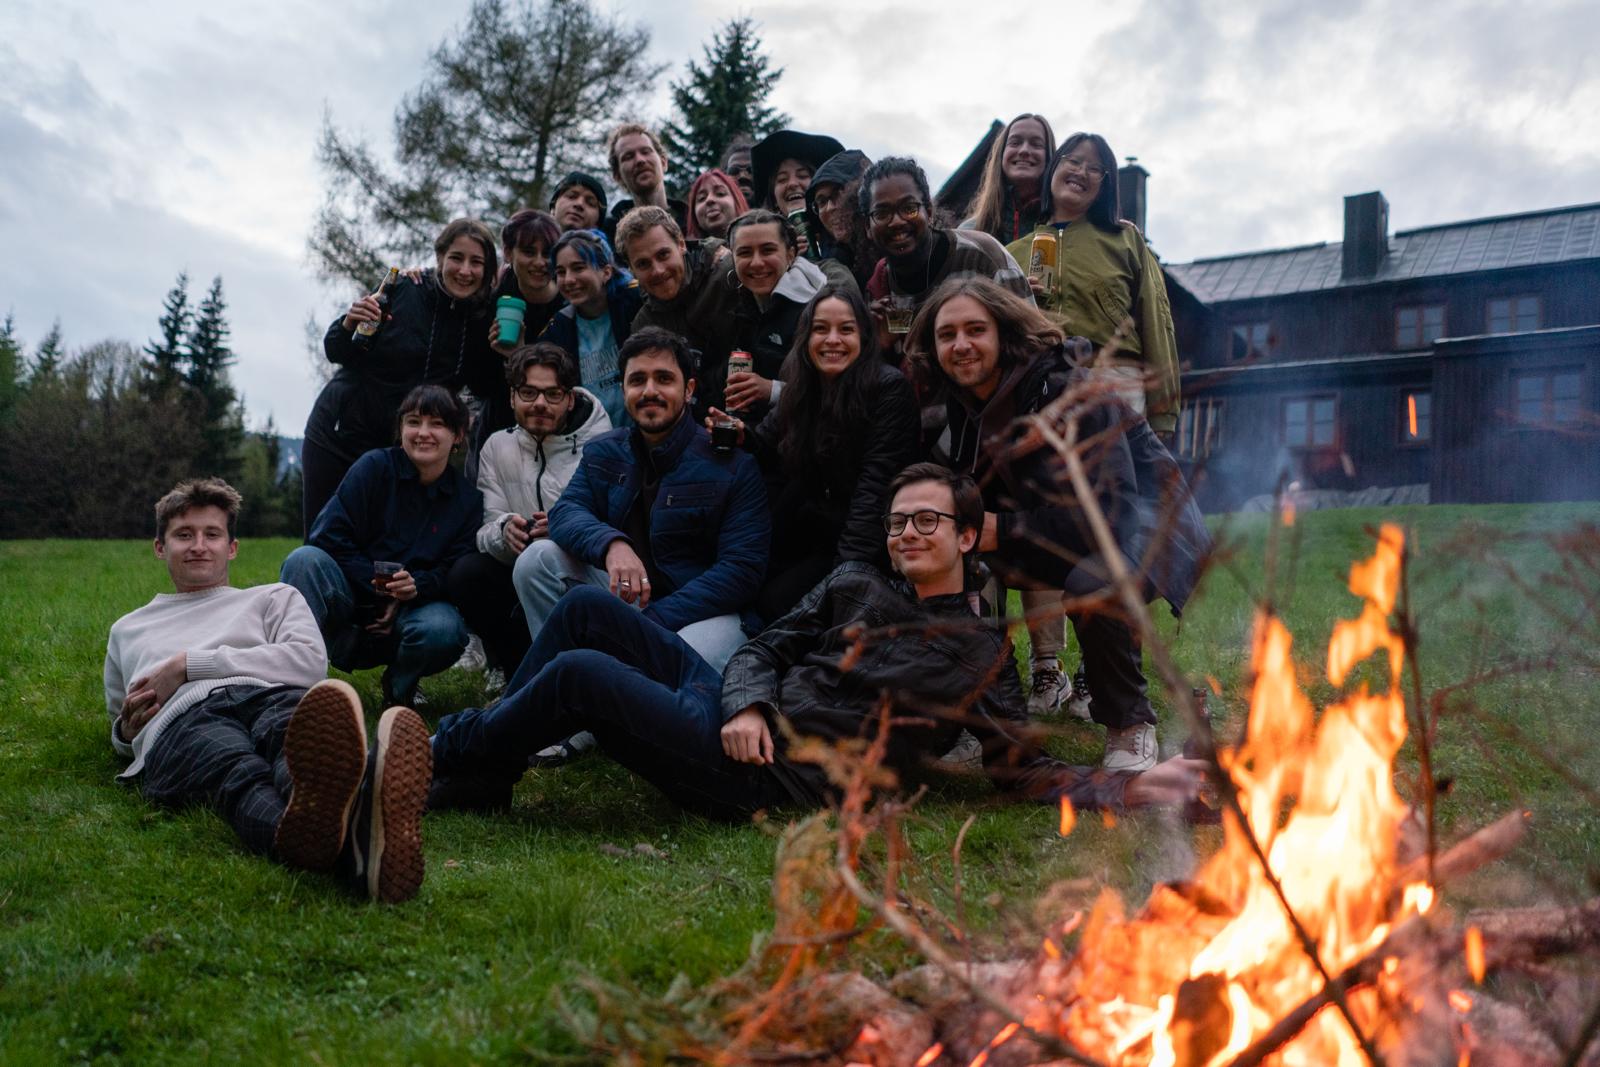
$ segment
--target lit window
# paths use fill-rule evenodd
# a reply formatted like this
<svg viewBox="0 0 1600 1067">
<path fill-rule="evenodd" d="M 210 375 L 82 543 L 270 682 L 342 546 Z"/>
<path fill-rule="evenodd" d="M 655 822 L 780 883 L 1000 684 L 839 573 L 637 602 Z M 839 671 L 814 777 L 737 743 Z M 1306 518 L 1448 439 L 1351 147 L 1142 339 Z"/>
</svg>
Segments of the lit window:
<svg viewBox="0 0 1600 1067">
<path fill-rule="evenodd" d="M 1396 349 L 1403 350 L 1422 348 L 1444 335 L 1445 306 L 1441 304 L 1402 306 L 1396 309 Z"/>
<path fill-rule="evenodd" d="M 1284 400 L 1283 408 L 1283 439 L 1286 446 L 1294 448 L 1330 448 L 1336 444 L 1336 400 L 1332 395 Z"/>
<path fill-rule="evenodd" d="M 1407 390 L 1402 393 L 1401 414 L 1401 442 L 1410 444 L 1427 443 L 1431 438 L 1431 390 Z"/>
<path fill-rule="evenodd" d="M 1222 439 L 1224 403 L 1218 399 L 1202 398 L 1185 404 L 1179 418 L 1176 442 L 1179 457 L 1198 459 L 1208 457 L 1221 447 Z"/>
<path fill-rule="evenodd" d="M 1487 332 L 1494 334 L 1533 331 L 1541 328 L 1540 303 L 1538 296 L 1526 295 L 1513 297 L 1494 298 L 1487 301 Z"/>
<path fill-rule="evenodd" d="M 1532 425 L 1569 424 L 1578 421 L 1582 399 L 1582 373 L 1575 370 L 1523 373 L 1514 378 L 1515 417 L 1519 423 Z"/>
<path fill-rule="evenodd" d="M 1232 332 L 1230 360 L 1235 362 L 1253 359 L 1265 359 L 1273 342 L 1270 322 L 1256 322 L 1234 325 Z"/>
</svg>

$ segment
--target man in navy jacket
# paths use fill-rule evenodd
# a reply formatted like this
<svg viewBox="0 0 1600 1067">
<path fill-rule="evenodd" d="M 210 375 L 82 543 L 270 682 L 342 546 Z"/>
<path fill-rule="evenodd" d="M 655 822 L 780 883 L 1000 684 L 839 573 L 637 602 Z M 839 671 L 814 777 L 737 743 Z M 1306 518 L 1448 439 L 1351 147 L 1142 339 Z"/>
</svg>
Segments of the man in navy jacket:
<svg viewBox="0 0 1600 1067">
<path fill-rule="evenodd" d="M 744 639 L 743 616 L 755 599 L 767 566 L 771 524 L 762 479 L 755 461 L 741 449 L 721 454 L 712 449 L 708 435 L 689 415 L 695 385 L 691 352 L 681 336 L 649 327 L 630 336 L 621 347 L 618 360 L 627 412 L 635 425 L 600 436 L 587 445 L 577 471 L 549 515 L 549 538 L 532 544 L 526 552 L 535 557 L 517 568 L 516 583 L 532 635 L 536 637 L 564 592 L 578 585 L 599 585 L 640 610 L 645 618 L 677 634 L 718 671 Z"/>
</svg>

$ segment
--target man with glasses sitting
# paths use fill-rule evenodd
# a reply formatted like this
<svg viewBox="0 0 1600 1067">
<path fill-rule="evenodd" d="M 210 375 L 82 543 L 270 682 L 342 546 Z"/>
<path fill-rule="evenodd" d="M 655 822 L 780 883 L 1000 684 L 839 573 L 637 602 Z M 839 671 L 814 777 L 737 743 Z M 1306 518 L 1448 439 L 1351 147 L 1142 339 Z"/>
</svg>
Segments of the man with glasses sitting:
<svg viewBox="0 0 1600 1067">
<path fill-rule="evenodd" d="M 548 536 L 548 512 L 572 478 L 586 443 L 613 427 L 599 399 L 579 385 L 579 372 L 574 358 L 557 344 L 542 342 L 517 348 L 510 358 L 506 373 L 515 425 L 488 436 L 480 455 L 477 482 L 484 504 L 483 523 L 476 535 L 476 552 L 457 560 L 448 577 L 448 593 L 472 631 L 482 637 L 491 667 L 509 674 L 521 661 L 532 639 L 513 582 L 513 571 L 529 544 Z"/>
<path fill-rule="evenodd" d="M 1013 724 L 1023 699 L 1006 634 L 977 618 L 968 602 L 968 562 L 983 525 L 983 500 L 971 479 L 926 462 L 906 468 L 892 482 L 885 531 L 895 576 L 857 561 L 840 565 L 792 611 L 734 653 L 721 677 L 679 637 L 647 620 L 601 588 L 579 587 L 561 599 L 501 702 L 443 718 L 434 740 L 435 781 L 429 807 L 486 810 L 509 808 L 513 786 L 527 768 L 528 755 L 577 730 L 592 731 L 603 750 L 692 812 L 738 820 L 766 807 L 819 807 L 834 789 L 820 765 L 789 755 L 798 740 L 872 739 L 891 715 L 885 763 L 902 783 L 936 760 L 964 726 L 980 740 L 985 772 L 1001 787 L 1046 803 L 1064 796 L 1081 809 L 1181 803 L 1195 794 L 1203 764 L 1179 758 L 1137 775 L 1071 767 L 1043 755 Z"/>
</svg>

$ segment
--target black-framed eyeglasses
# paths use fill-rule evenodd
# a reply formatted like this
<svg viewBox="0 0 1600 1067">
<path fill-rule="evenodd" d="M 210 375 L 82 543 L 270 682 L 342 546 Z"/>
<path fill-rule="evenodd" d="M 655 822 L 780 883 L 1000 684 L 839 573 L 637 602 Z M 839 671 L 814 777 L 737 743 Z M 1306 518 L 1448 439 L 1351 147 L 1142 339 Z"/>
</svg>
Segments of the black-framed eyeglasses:
<svg viewBox="0 0 1600 1067">
<path fill-rule="evenodd" d="M 870 210 L 869 215 L 872 221 L 881 224 L 886 224 L 898 215 L 902 220 L 911 221 L 917 219 L 924 211 L 923 205 L 919 200 L 907 199 L 896 205 L 877 205 Z"/>
<path fill-rule="evenodd" d="M 525 403 L 532 403 L 541 396 L 552 406 L 560 404 L 567 396 L 570 391 L 563 387 L 554 387 L 542 389 L 527 385 L 515 386 L 513 391 L 519 400 Z"/>
<path fill-rule="evenodd" d="M 937 530 L 941 519 L 948 519 L 954 523 L 959 523 L 959 516 L 925 508 L 910 514 L 894 512 L 887 513 L 883 519 L 884 528 L 890 536 L 899 536 L 904 532 L 908 522 L 922 535 L 932 535 Z"/>
</svg>

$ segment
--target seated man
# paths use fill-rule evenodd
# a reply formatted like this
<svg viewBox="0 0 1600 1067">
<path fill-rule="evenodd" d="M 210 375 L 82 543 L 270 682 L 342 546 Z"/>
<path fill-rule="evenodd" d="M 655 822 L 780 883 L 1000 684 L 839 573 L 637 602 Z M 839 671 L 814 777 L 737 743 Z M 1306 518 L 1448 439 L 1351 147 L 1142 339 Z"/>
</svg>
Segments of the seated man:
<svg viewBox="0 0 1600 1067">
<path fill-rule="evenodd" d="M 462 616 L 445 598 L 445 579 L 454 562 L 473 551 L 474 535 L 482 520 L 482 496 L 450 466 L 451 453 L 463 443 L 468 418 L 463 404 L 442 386 L 426 385 L 415 387 L 401 404 L 398 447 L 368 451 L 350 469 L 312 527 L 308 543 L 292 552 L 282 565 L 279 579 L 301 591 L 327 644 L 333 664 L 345 671 L 387 664 L 382 681 L 385 704 L 416 705 L 419 679 L 455 665 L 469 637 Z"/>
<path fill-rule="evenodd" d="M 686 242 L 678 225 L 664 209 L 648 206 L 632 209 L 617 225 L 617 253 L 645 293 L 644 305 L 633 319 L 634 330 L 655 325 L 685 338 L 696 355 L 695 419 L 702 422 L 712 407 L 723 405 L 720 384 L 726 377 L 727 358 L 734 345 L 740 290 L 725 283 L 726 262 L 717 270 L 717 253 L 726 248 L 720 241 Z"/>
<path fill-rule="evenodd" d="M 431 775 L 426 726 L 409 708 L 390 708 L 379 720 L 377 742 L 369 755 L 362 710 L 351 686 L 325 677 L 327 661 L 322 638 L 302 596 L 293 588 L 277 583 L 240 590 L 229 585 L 229 564 L 239 549 L 234 533 L 241 497 L 219 478 L 182 482 L 156 504 L 155 555 L 166 564 L 174 589 L 117 620 L 110 632 L 103 677 L 113 748 L 132 761 L 120 778 L 138 780 L 147 799 L 174 808 L 194 803 L 209 805 L 231 823 L 245 848 L 296 868 L 338 871 L 363 894 L 392 904 L 415 896 L 423 877 L 420 818 Z"/>
<path fill-rule="evenodd" d="M 431 808 L 506 808 L 529 753 L 578 728 L 593 731 L 603 750 L 689 809 L 714 817 L 740 818 L 766 806 L 818 806 L 830 788 L 820 767 L 790 759 L 780 717 L 801 737 L 829 740 L 874 736 L 886 696 L 903 715 L 889 741 L 887 763 L 903 777 L 949 748 L 963 724 L 980 739 L 985 766 L 998 785 L 1044 802 L 1065 796 L 1082 808 L 1181 802 L 1195 795 L 1203 763 L 1175 759 L 1138 775 L 1070 767 L 1043 755 L 1012 729 L 1023 698 L 1004 633 L 974 618 L 965 590 L 966 554 L 973 550 L 983 523 L 983 502 L 972 480 L 932 464 L 914 464 L 891 485 L 886 542 L 899 579 L 859 561 L 840 565 L 796 609 L 734 654 L 723 679 L 681 639 L 644 620 L 599 590 L 577 589 L 559 604 L 501 702 L 443 718 L 433 742 L 437 777 L 429 799 Z"/>
<path fill-rule="evenodd" d="M 477 483 L 483 502 L 483 522 L 476 534 L 477 551 L 463 556 L 451 567 L 447 583 L 451 600 L 458 606 L 470 630 L 482 636 L 491 666 L 508 674 L 519 665 L 532 639 L 512 582 L 513 568 L 530 543 L 548 537 L 548 513 L 575 472 L 585 445 L 613 427 L 597 398 L 578 384 L 578 368 L 571 355 L 555 345 L 543 342 L 517 348 L 506 371 L 515 426 L 489 436 L 480 456 Z"/>
</svg>

